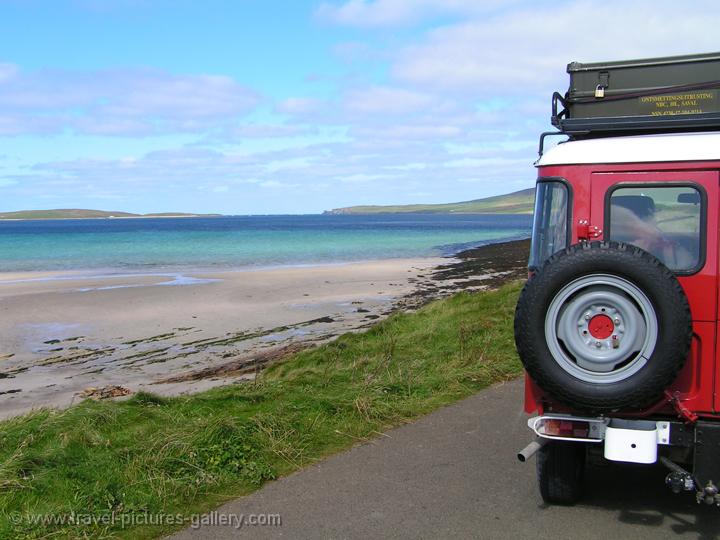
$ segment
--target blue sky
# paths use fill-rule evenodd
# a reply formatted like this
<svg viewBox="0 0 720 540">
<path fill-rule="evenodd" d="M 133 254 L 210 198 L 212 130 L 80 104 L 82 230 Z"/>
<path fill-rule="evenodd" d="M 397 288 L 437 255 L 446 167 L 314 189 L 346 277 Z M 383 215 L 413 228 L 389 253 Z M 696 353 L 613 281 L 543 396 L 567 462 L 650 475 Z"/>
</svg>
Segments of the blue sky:
<svg viewBox="0 0 720 540">
<path fill-rule="evenodd" d="M 570 60 L 590 61 L 715 51 L 720 12 L 718 3 L 699 0 L 686 7 L 666 0 L 645 1 L 399 0 L 274 1 L 270 0 L 66 0 L 0 0 L 0 211 L 34 208 L 93 208 L 141 212 L 168 211 L 222 212 L 230 214 L 311 213 L 346 205 L 450 202 L 494 195 L 532 186 L 537 135 L 549 127 L 549 99 L 552 91 L 567 88 L 565 66 Z"/>
</svg>

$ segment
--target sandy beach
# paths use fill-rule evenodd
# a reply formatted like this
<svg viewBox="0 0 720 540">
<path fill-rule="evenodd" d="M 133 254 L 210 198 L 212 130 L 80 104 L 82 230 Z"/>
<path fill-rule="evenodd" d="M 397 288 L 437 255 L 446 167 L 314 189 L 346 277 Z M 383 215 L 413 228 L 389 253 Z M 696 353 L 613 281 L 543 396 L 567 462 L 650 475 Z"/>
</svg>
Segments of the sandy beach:
<svg viewBox="0 0 720 540">
<path fill-rule="evenodd" d="M 82 399 L 89 392 L 115 385 L 134 393 L 142 390 L 165 395 L 193 392 L 218 385 L 236 383 L 253 377 L 259 368 L 294 351 L 370 325 L 398 309 L 408 309 L 461 288 L 484 288 L 523 275 L 527 245 L 515 242 L 471 250 L 454 259 L 401 259 L 332 265 L 232 271 L 215 273 L 191 272 L 141 275 L 88 272 L 0 273 L 0 418 L 7 418 L 41 407 L 65 407 Z"/>
<path fill-rule="evenodd" d="M 0 276 L 0 417 L 10 417 L 41 406 L 66 406 L 78 400 L 85 389 L 119 385 L 133 392 L 145 390 L 167 395 L 198 390 L 237 379 L 244 369 L 224 369 L 232 374 L 211 376 L 204 370 L 221 368 L 239 359 L 252 360 L 252 355 L 262 354 L 265 359 L 303 343 L 322 341 L 340 333 L 364 327 L 391 311 L 396 301 L 420 288 L 426 274 L 442 260 L 436 259 L 404 259 L 350 264 L 255 270 L 203 274 L 193 273 L 153 275 L 84 275 L 80 273 L 13 273 Z M 185 379 L 179 382 L 162 381 Z"/>
</svg>

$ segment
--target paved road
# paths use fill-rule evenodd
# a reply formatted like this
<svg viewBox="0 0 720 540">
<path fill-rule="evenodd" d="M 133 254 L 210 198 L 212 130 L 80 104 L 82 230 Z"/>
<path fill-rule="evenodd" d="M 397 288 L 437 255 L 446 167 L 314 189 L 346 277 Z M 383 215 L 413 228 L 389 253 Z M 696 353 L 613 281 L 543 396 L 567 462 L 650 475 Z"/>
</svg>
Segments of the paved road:
<svg viewBox="0 0 720 540">
<path fill-rule="evenodd" d="M 514 454 L 530 440 L 521 411 L 522 383 L 518 381 L 486 390 L 455 405 L 440 410 L 414 423 L 388 432 L 388 436 L 333 457 L 286 478 L 271 483 L 255 494 L 234 501 L 217 510 L 222 514 L 281 514 L 282 526 L 245 526 L 240 530 L 214 525 L 181 532 L 175 539 L 274 538 L 308 539 L 331 538 L 448 538 L 619 539 L 630 538 L 634 540 L 666 538 L 720 540 L 720 508 L 698 507 L 688 495 L 673 495 L 662 485 L 665 473 L 662 469 L 613 466 L 589 470 L 587 494 L 582 504 L 572 507 L 544 506 L 536 490 L 534 463 L 519 464 Z"/>
</svg>

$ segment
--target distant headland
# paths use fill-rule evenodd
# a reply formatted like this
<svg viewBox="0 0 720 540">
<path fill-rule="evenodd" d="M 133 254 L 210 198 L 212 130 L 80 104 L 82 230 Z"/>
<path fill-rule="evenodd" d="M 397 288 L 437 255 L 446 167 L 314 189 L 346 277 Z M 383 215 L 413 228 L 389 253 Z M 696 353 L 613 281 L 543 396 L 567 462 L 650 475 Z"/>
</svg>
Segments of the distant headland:
<svg viewBox="0 0 720 540">
<path fill-rule="evenodd" d="M 462 202 L 442 204 L 421 204 L 385 206 L 375 205 L 346 207 L 325 211 L 324 214 L 369 214 L 392 213 L 481 213 L 504 214 L 531 214 L 533 211 L 535 188 L 530 188 L 508 194 Z"/>
<path fill-rule="evenodd" d="M 199 214 L 175 212 L 139 214 L 117 211 L 109 211 L 82 209 L 51 209 L 49 210 L 28 210 L 9 212 L 0 212 L 0 220 L 24 220 L 47 219 L 111 219 L 115 218 L 119 219 L 142 218 L 169 218 L 214 217 L 220 216 L 220 214 Z"/>
</svg>

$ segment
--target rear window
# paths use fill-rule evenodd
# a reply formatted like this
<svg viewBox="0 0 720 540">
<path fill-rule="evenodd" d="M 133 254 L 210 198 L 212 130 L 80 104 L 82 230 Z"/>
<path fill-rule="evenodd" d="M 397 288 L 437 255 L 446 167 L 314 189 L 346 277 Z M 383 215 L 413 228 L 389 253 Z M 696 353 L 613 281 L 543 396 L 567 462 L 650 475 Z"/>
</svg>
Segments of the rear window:
<svg viewBox="0 0 720 540">
<path fill-rule="evenodd" d="M 701 246 L 702 236 L 701 218 L 703 211 L 703 198 L 699 190 L 692 186 L 680 186 L 629 187 L 616 188 L 611 192 L 609 202 L 609 236 L 611 240 L 622 241 L 635 245 L 651 253 L 664 263 L 670 269 L 677 272 L 691 272 L 699 268 L 701 261 Z"/>
<path fill-rule="evenodd" d="M 529 268 L 538 268 L 548 257 L 568 246 L 568 200 L 569 196 L 566 184 L 560 181 L 541 181 L 537 183 L 532 238 L 531 252 L 529 263 Z"/>
</svg>

